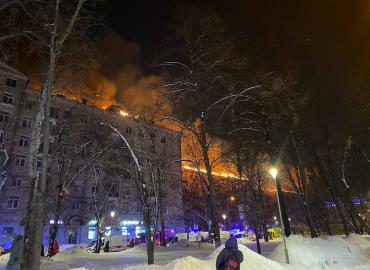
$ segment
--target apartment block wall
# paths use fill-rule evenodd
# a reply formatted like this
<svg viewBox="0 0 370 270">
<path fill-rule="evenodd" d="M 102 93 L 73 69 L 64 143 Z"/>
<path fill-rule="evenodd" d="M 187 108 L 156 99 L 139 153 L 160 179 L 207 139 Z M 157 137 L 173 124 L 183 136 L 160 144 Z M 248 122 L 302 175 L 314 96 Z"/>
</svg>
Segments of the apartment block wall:
<svg viewBox="0 0 370 270">
<path fill-rule="evenodd" d="M 9 155 L 10 159 L 5 169 L 7 174 L 6 181 L 0 193 L 0 235 L 4 241 L 11 233 L 23 232 L 22 221 L 26 212 L 30 188 L 30 181 L 28 175 L 29 148 L 32 129 L 32 124 L 38 109 L 39 92 L 27 87 L 27 77 L 23 74 L 5 64 L 0 63 L 0 141 Z M 166 225 L 170 229 L 180 231 L 184 230 L 182 199 L 181 164 L 172 162 L 181 159 L 180 133 L 157 126 L 148 124 L 131 116 L 123 117 L 116 109 L 104 110 L 79 102 L 68 100 L 60 96 L 53 96 L 51 104 L 53 121 L 52 136 L 55 136 L 56 126 L 64 122 L 73 121 L 82 123 L 88 121 L 92 123 L 105 122 L 118 128 L 125 136 L 139 157 L 144 169 L 153 170 L 153 164 L 149 164 L 156 159 L 156 166 L 160 166 L 162 185 L 166 195 L 165 200 L 166 207 L 164 212 Z M 63 203 L 72 207 L 66 210 L 63 217 L 69 216 L 68 221 L 64 220 L 58 236 L 61 243 L 68 242 L 72 230 L 76 237 L 76 242 L 87 242 L 87 222 L 94 218 L 87 205 L 79 203 L 91 197 L 93 182 L 92 176 L 93 172 L 91 168 L 82 173 L 71 186 L 73 190 Z M 115 223 L 121 220 L 142 220 L 139 198 L 131 179 L 124 179 L 119 185 L 118 196 L 110 198 L 107 209 L 108 222 L 110 209 L 116 211 Z M 55 180 L 56 164 L 50 165 L 48 196 L 50 200 L 56 198 Z M 99 176 L 104 181 L 106 174 L 103 169 Z M 48 213 L 47 221 L 53 220 L 53 213 Z M 76 127 L 69 131 L 73 134 L 80 132 Z M 48 223 L 44 232 L 47 239 Z M 41 158 L 38 166 L 41 172 Z"/>
</svg>

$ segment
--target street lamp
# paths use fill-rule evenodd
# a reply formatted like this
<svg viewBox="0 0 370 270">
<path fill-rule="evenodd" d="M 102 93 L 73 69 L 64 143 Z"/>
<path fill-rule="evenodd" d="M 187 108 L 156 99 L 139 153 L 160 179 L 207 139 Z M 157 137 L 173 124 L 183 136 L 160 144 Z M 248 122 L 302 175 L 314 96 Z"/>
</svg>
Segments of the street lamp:
<svg viewBox="0 0 370 270">
<path fill-rule="evenodd" d="M 277 176 L 278 172 L 276 168 L 271 168 L 270 171 L 270 173 L 273 179 L 274 179 L 276 190 L 277 200 L 279 213 L 282 230 L 283 236 L 284 248 L 286 259 L 287 264 L 289 264 L 289 258 L 288 251 L 286 243 L 285 229 L 284 222 L 283 222 L 281 209 L 279 197 L 278 193 L 277 180 Z"/>
<path fill-rule="evenodd" d="M 225 221 L 226 219 L 226 215 L 224 214 L 223 213 L 222 217 L 224 221 L 224 226 L 226 230 L 226 225 Z"/>
</svg>

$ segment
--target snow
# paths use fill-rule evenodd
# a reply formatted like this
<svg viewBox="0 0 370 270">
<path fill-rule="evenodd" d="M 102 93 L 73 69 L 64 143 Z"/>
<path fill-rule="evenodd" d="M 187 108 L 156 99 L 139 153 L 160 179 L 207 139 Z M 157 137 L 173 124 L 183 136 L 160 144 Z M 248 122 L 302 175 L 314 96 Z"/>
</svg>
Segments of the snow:
<svg viewBox="0 0 370 270">
<path fill-rule="evenodd" d="M 288 237 L 287 242 L 291 264 L 286 265 L 283 245 L 281 241 L 275 241 L 267 243 L 261 242 L 263 254 L 269 257 L 262 256 L 254 252 L 256 243 L 246 243 L 247 246 L 239 244 L 239 248 L 245 257 L 240 269 L 245 270 L 255 269 L 260 270 L 301 270 L 305 269 L 314 270 L 330 270 L 334 269 L 343 270 L 370 270 L 370 239 L 357 235 L 351 235 L 346 238 L 337 236 L 312 239 L 299 236 Z M 51 259 L 45 257 L 42 261 L 41 270 L 125 270 L 190 270 L 194 269 L 209 270 L 214 270 L 217 256 L 223 247 L 214 250 L 211 245 L 205 244 L 199 248 L 198 244 L 182 240 L 169 247 L 155 247 L 155 261 L 157 265 L 146 266 L 146 245 L 139 245 L 131 249 L 122 252 L 94 254 L 87 252 L 84 246 L 62 247 L 62 251 Z M 0 270 L 5 267 L 8 255 L 0 256 Z"/>
</svg>

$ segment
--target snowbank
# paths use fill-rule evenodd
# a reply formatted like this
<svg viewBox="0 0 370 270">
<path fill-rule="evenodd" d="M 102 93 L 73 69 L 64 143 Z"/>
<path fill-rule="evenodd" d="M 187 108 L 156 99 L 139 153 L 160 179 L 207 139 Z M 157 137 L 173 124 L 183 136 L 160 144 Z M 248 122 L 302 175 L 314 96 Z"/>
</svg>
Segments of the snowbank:
<svg viewBox="0 0 370 270">
<path fill-rule="evenodd" d="M 289 255 L 290 263 L 296 265 L 301 265 L 312 270 L 317 269 L 343 269 L 360 265 L 365 265 L 370 263 L 369 259 L 370 241 L 358 235 L 352 235 L 345 239 L 338 237 L 328 237 L 325 239 L 316 238 L 312 239 L 294 235 L 296 236 L 290 236 L 287 240 L 287 246 Z M 282 242 L 268 258 L 281 263 L 285 263 L 284 246 Z"/>
<path fill-rule="evenodd" d="M 162 266 L 154 265 L 150 266 L 144 265 L 134 266 L 130 266 L 123 269 L 126 270 L 189 270 L 195 269 L 210 270 L 214 270 L 217 256 L 223 248 L 223 246 L 214 251 L 210 256 L 203 260 L 199 259 L 189 256 L 183 258 L 177 259 L 170 263 L 166 265 Z M 252 251 L 245 246 L 239 245 L 239 250 L 241 250 L 245 259 L 241 265 L 241 270 L 248 270 L 252 269 L 265 270 L 283 270 L 284 268 L 278 263 L 264 257 Z"/>
</svg>

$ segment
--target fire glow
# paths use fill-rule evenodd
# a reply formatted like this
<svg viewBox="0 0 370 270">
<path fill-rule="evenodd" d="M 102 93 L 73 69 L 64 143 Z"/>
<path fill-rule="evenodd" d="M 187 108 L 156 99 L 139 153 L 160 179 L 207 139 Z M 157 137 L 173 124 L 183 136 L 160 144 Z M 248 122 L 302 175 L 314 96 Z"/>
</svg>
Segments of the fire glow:
<svg viewBox="0 0 370 270">
<path fill-rule="evenodd" d="M 229 178 L 238 179 L 240 178 L 238 177 L 232 173 L 228 172 L 219 172 L 221 173 L 216 172 L 212 172 L 212 175 L 221 177 L 225 178 Z M 191 166 L 185 165 L 183 165 L 182 168 L 186 170 L 197 171 L 198 173 L 198 171 L 202 173 L 206 173 L 208 172 L 204 169 L 198 169 Z"/>
</svg>

